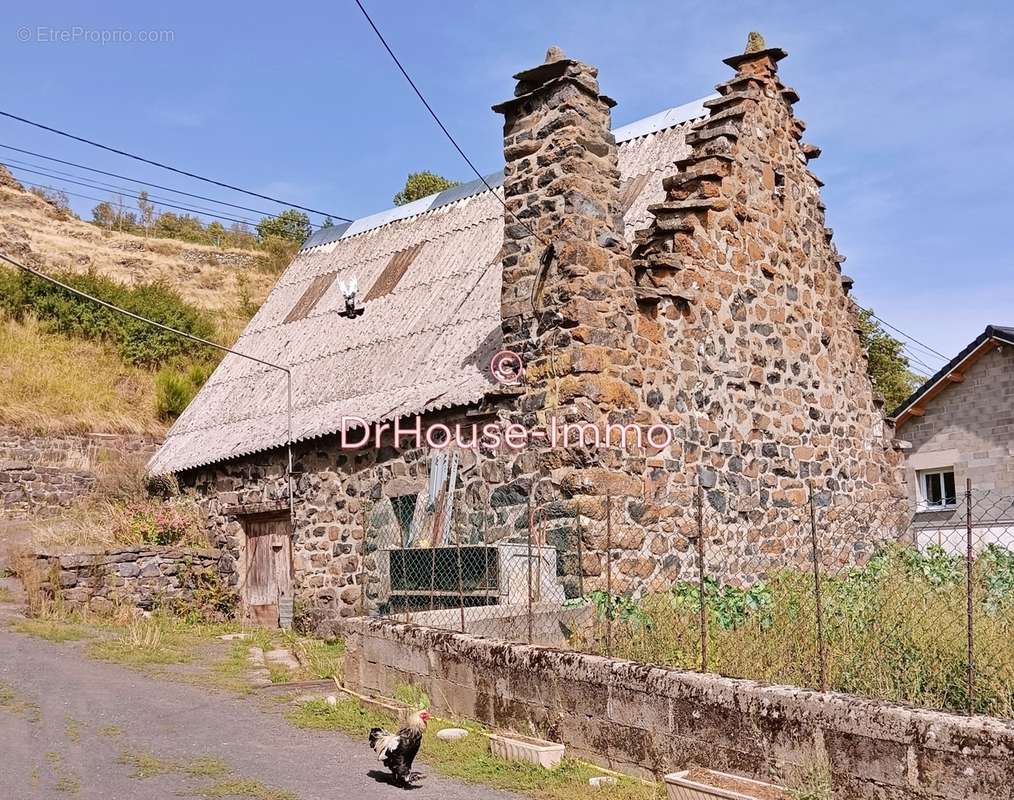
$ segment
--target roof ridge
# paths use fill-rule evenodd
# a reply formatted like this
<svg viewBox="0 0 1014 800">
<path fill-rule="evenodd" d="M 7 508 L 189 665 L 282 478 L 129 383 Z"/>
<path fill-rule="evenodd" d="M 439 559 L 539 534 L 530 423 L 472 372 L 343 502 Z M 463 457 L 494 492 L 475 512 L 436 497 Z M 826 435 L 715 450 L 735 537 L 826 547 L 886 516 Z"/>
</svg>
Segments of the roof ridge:
<svg viewBox="0 0 1014 800">
<path fill-rule="evenodd" d="M 427 196 L 401 206 L 397 206 L 352 220 L 339 226 L 319 229 L 307 239 L 300 251 L 302 252 L 346 238 L 359 235 L 391 223 L 426 213 L 487 192 L 487 184 L 497 190 L 503 183 L 503 169 L 485 176 L 482 180 L 476 179 Z M 676 106 L 672 107 L 611 130 L 618 145 L 655 133 L 685 124 L 708 114 L 705 102 L 719 96 L 713 94 Z"/>
</svg>

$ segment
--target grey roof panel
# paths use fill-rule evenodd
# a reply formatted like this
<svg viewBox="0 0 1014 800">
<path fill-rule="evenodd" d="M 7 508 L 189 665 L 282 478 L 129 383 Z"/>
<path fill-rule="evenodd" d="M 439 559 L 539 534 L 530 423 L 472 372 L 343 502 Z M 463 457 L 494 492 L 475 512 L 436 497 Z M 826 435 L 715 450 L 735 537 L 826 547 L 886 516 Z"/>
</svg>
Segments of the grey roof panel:
<svg viewBox="0 0 1014 800">
<path fill-rule="evenodd" d="M 293 439 L 303 441 L 339 432 L 343 415 L 375 422 L 477 402 L 494 386 L 488 371 L 489 358 L 500 348 L 501 249 L 504 211 L 501 200 L 477 180 L 387 211 L 315 233 L 290 264 L 235 344 L 237 351 L 291 367 L 293 386 Z M 286 441 L 286 393 L 283 373 L 229 354 L 167 434 L 165 442 L 148 464 L 154 474 L 182 471 L 282 446 Z M 617 152 L 622 181 L 648 175 L 623 218 L 630 235 L 650 222 L 647 206 L 664 198 L 662 182 L 676 160 L 688 155 L 685 135 L 703 107 L 698 103 L 655 116 L 646 124 L 626 127 Z M 392 292 L 365 304 L 363 316 L 351 321 L 340 314 L 344 304 L 336 279 L 304 318 L 285 323 L 290 310 L 318 276 L 336 272 L 338 280 L 356 276 L 364 297 L 395 253 L 420 245 L 414 260 Z M 502 184 L 501 174 L 486 179 L 496 188 Z M 681 119 L 668 128 L 657 126 Z"/>
</svg>

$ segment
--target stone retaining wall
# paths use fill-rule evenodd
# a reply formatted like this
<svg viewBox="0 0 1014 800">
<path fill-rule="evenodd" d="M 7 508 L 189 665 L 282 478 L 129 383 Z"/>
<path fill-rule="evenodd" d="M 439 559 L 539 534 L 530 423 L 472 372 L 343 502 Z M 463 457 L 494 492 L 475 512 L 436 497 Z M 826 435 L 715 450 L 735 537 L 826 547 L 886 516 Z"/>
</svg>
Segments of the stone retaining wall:
<svg viewBox="0 0 1014 800">
<path fill-rule="evenodd" d="M 423 687 L 437 713 L 472 719 L 497 728 L 563 742 L 571 755 L 634 774 L 662 774 L 696 764 L 766 780 L 782 781 L 794 764 L 804 763 L 816 749 L 825 748 L 835 777 L 836 796 L 874 800 L 912 800 L 919 798 L 1010 800 L 1014 776 L 1014 722 L 987 717 L 965 717 L 835 693 L 825 693 L 669 669 L 535 646 L 515 645 L 443 631 L 361 618 L 339 623 L 347 642 L 345 675 L 348 686 L 360 692 L 391 695 L 398 684 L 411 683 Z"/>
<path fill-rule="evenodd" d="M 41 587 L 47 595 L 58 598 L 69 608 L 103 614 L 109 613 L 117 606 L 127 605 L 150 610 L 158 604 L 178 600 L 189 602 L 194 598 L 195 578 L 205 572 L 220 575 L 226 585 L 235 585 L 236 576 L 232 559 L 218 550 L 144 545 L 100 552 L 64 554 L 36 554 L 36 562 L 43 582 Z"/>
<path fill-rule="evenodd" d="M 96 470 L 101 463 L 136 454 L 140 458 L 147 458 L 158 448 L 159 441 L 147 436 L 123 434 L 89 433 L 42 436 L 7 428 L 0 428 L 0 518 L 15 519 L 52 515 L 89 492 L 96 480 Z"/>
</svg>

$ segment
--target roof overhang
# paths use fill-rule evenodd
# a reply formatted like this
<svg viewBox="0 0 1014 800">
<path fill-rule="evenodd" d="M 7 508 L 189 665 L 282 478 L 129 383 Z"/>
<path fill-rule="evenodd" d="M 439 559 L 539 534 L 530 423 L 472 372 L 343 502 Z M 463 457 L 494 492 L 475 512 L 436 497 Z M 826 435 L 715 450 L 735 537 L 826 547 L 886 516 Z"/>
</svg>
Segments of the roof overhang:
<svg viewBox="0 0 1014 800">
<path fill-rule="evenodd" d="M 890 415 L 897 429 L 911 419 L 923 416 L 928 403 L 954 383 L 959 383 L 963 381 L 968 368 L 997 344 L 1004 344 L 1014 346 L 1014 328 L 989 324 L 984 331 L 955 357 L 923 384 Z"/>
</svg>

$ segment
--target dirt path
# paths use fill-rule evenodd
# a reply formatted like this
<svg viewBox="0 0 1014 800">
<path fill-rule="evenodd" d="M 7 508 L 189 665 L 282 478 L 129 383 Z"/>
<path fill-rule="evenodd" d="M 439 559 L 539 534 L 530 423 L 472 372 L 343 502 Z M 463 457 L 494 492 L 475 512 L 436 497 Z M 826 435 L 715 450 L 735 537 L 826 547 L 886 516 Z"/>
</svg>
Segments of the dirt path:
<svg viewBox="0 0 1014 800">
<path fill-rule="evenodd" d="M 4 751 L 0 759 L 0 799 L 77 798 L 84 800 L 152 800 L 178 796 L 242 796 L 265 800 L 335 800 L 347 798 L 439 798 L 443 800 L 490 800 L 514 796 L 433 776 L 409 793 L 381 782 L 368 774 L 378 766 L 366 744 L 335 733 L 307 731 L 290 726 L 279 713 L 252 700 L 194 686 L 158 680 L 119 666 L 87 660 L 73 647 L 56 644 L 0 629 L 0 739 Z M 135 766 L 120 762 L 125 751 L 150 754 L 154 772 L 176 765 L 175 771 L 149 777 L 134 777 Z M 197 776 L 186 773 L 198 757 L 218 758 L 229 769 L 229 774 Z M 246 795 L 214 794 L 208 788 L 223 781 L 238 782 L 232 787 L 250 790 Z M 289 793 L 269 793 L 269 787 Z"/>
</svg>

